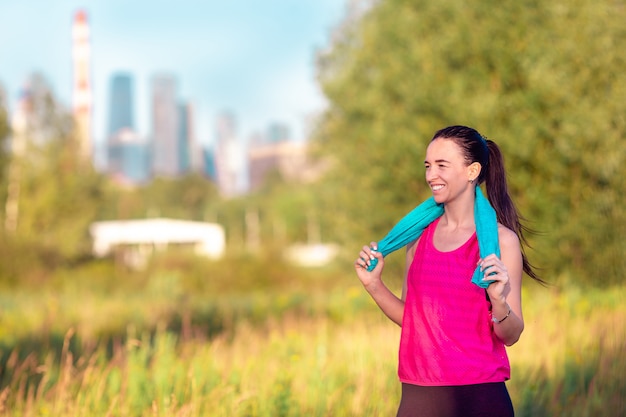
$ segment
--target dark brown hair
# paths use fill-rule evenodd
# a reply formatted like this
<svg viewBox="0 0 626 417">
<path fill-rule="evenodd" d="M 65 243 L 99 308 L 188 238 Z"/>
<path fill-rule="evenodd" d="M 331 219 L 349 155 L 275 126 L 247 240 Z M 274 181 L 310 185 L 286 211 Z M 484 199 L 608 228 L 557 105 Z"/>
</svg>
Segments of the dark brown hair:
<svg viewBox="0 0 626 417">
<path fill-rule="evenodd" d="M 462 151 L 467 165 L 477 162 L 481 164 L 481 171 L 476 181 L 476 186 L 480 186 L 484 182 L 488 199 L 493 207 L 499 222 L 516 233 L 522 243 L 523 271 L 533 279 L 541 283 L 545 283 L 537 274 L 534 267 L 530 264 L 525 253 L 524 246 L 529 246 L 524 235 L 525 232 L 531 232 L 522 222 L 523 218 L 518 211 L 509 195 L 502 153 L 496 143 L 483 137 L 479 132 L 472 128 L 458 125 L 444 128 L 436 132 L 431 141 L 440 138 L 452 140 Z"/>
</svg>

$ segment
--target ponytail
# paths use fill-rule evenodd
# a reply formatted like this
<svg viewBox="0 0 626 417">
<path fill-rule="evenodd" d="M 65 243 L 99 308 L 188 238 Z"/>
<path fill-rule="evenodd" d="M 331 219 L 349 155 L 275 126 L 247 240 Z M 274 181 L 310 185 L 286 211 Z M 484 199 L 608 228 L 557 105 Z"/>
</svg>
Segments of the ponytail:
<svg viewBox="0 0 626 417">
<path fill-rule="evenodd" d="M 509 195 L 502 153 L 496 143 L 487 139 L 486 142 L 489 153 L 486 172 L 483 178 L 485 182 L 485 186 L 488 198 L 494 209 L 499 222 L 516 233 L 522 243 L 521 247 L 523 268 L 524 272 L 533 279 L 545 285 L 545 282 L 537 274 L 534 267 L 530 263 L 525 253 L 524 246 L 529 246 L 524 234 L 533 232 L 522 223 L 523 218 L 518 211 Z"/>
<path fill-rule="evenodd" d="M 499 222 L 517 233 L 523 228 L 520 222 L 520 217 L 509 195 L 503 158 L 499 148 L 496 143 L 490 140 L 486 140 L 487 146 L 489 152 L 488 161 L 484 178 L 486 185 L 487 196 L 496 212 Z"/>
</svg>

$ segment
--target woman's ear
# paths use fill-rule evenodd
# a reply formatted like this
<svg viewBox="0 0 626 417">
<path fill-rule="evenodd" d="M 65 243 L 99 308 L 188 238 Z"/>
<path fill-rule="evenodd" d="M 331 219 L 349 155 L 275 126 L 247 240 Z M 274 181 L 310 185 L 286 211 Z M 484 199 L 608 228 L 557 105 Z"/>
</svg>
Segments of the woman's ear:
<svg viewBox="0 0 626 417">
<path fill-rule="evenodd" d="M 472 182 L 476 180 L 480 174 L 482 167 L 480 163 L 478 162 L 474 162 L 468 166 L 468 182 Z"/>
</svg>

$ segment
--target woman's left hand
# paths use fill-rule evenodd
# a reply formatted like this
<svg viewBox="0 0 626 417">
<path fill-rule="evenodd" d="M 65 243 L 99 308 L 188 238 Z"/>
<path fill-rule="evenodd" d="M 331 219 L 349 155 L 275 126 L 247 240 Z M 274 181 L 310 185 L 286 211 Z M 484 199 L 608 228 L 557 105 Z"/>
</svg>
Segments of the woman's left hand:
<svg viewBox="0 0 626 417">
<path fill-rule="evenodd" d="M 484 280 L 489 281 L 493 281 L 487 288 L 487 293 L 492 301 L 499 300 L 505 302 L 508 295 L 511 289 L 509 281 L 509 277 L 507 269 L 503 262 L 494 254 L 491 254 L 480 260 L 478 263 L 484 275 Z"/>
</svg>

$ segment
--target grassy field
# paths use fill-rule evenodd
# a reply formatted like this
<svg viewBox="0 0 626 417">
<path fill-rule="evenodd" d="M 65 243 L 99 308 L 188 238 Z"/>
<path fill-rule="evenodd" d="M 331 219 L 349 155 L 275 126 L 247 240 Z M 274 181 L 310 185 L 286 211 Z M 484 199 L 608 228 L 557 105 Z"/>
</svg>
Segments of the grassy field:
<svg viewBox="0 0 626 417">
<path fill-rule="evenodd" d="M 138 291 L 82 285 L 61 285 L 51 288 L 3 291 L 0 296 L 0 416 L 395 416 L 400 387 L 396 377 L 396 355 L 399 329 L 384 318 L 357 283 L 349 277 L 330 286 L 327 281 L 300 287 L 277 286 L 243 292 L 227 291 L 219 293 L 189 291 L 175 275 L 160 274 Z M 520 342 L 508 350 L 512 364 L 512 379 L 508 384 L 518 416 L 626 416 L 626 298 L 626 288 L 595 290 L 544 288 L 529 283 L 523 294 L 526 329 Z"/>
</svg>

